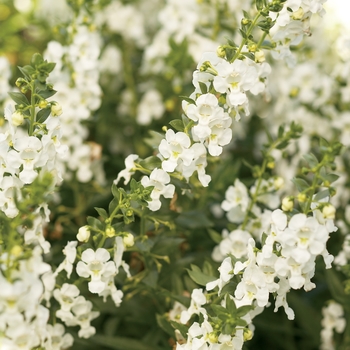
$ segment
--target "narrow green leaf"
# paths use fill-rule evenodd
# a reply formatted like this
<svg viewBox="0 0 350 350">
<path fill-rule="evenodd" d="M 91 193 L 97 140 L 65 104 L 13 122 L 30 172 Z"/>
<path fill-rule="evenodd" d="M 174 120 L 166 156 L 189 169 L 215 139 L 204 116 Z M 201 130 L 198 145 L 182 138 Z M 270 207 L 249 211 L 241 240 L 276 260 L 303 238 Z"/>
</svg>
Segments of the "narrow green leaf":
<svg viewBox="0 0 350 350">
<path fill-rule="evenodd" d="M 218 244 L 222 241 L 222 235 L 217 232 L 214 230 L 209 228 L 208 231 L 209 235 L 214 242 Z"/>
<path fill-rule="evenodd" d="M 161 166 L 161 162 L 160 158 L 159 158 L 155 156 L 151 156 L 145 159 L 140 161 L 139 164 L 143 167 L 149 170 L 152 170 L 156 168 L 160 168 Z"/>
<path fill-rule="evenodd" d="M 205 83 L 201 82 L 199 82 L 200 89 L 202 93 L 202 94 L 206 94 L 208 91 L 207 85 Z"/>
<path fill-rule="evenodd" d="M 190 104 L 192 104 L 196 105 L 196 102 L 192 99 L 186 96 L 179 96 L 180 99 L 184 100 Z"/>
</svg>

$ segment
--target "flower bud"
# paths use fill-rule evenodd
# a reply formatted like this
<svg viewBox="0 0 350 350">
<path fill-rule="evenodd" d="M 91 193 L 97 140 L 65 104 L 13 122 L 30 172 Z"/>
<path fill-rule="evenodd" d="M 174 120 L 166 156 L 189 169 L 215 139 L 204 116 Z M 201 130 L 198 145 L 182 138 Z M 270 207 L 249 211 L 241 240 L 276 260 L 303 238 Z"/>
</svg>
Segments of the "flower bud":
<svg viewBox="0 0 350 350">
<path fill-rule="evenodd" d="M 12 115 L 11 119 L 12 125 L 17 126 L 21 125 L 21 123 L 22 125 L 24 120 L 24 116 L 20 111 L 16 110 L 18 111 L 15 111 Z"/>
<path fill-rule="evenodd" d="M 110 226 L 106 228 L 106 233 L 107 237 L 114 237 L 115 235 L 115 229 L 112 227 Z"/>
<path fill-rule="evenodd" d="M 304 193 L 299 193 L 297 196 L 297 200 L 302 203 L 306 201 L 307 197 L 306 196 Z"/>
<path fill-rule="evenodd" d="M 248 341 L 252 339 L 253 335 L 253 332 L 249 329 L 244 329 L 244 333 L 243 338 L 244 336 L 244 341 Z"/>
<path fill-rule="evenodd" d="M 265 55 L 263 51 L 261 50 L 259 50 L 255 52 L 255 62 L 260 63 L 265 62 Z"/>
<path fill-rule="evenodd" d="M 284 179 L 281 177 L 276 177 L 274 180 L 274 188 L 277 190 L 281 188 L 282 188 L 282 187 L 284 184 Z"/>
<path fill-rule="evenodd" d="M 76 237 L 77 237 L 78 241 L 83 242 L 88 242 L 88 241 L 90 237 L 90 230 L 89 226 L 86 225 L 79 228 L 78 233 Z"/>
<path fill-rule="evenodd" d="M 57 103 L 55 103 L 51 105 L 51 115 L 54 116 L 58 116 L 62 114 L 62 107 Z"/>
<path fill-rule="evenodd" d="M 42 109 L 47 107 L 48 103 L 47 101 L 43 99 L 43 100 L 40 101 L 38 106 Z"/>
<path fill-rule="evenodd" d="M 226 52 L 224 48 L 222 47 L 224 46 L 219 46 L 216 51 L 217 56 L 221 58 L 225 58 L 226 54 Z"/>
<path fill-rule="evenodd" d="M 322 214 L 325 219 L 334 219 L 336 211 L 334 206 L 330 204 L 328 204 L 322 208 Z"/>
<path fill-rule="evenodd" d="M 293 199 L 290 197 L 285 197 L 282 201 L 282 210 L 285 211 L 291 211 L 293 209 L 294 205 Z"/>
<path fill-rule="evenodd" d="M 11 251 L 11 255 L 15 257 L 19 257 L 21 254 L 23 250 L 21 246 L 17 245 L 16 245 L 12 247 Z"/>
<path fill-rule="evenodd" d="M 131 233 L 127 233 L 127 235 L 123 237 L 123 242 L 125 246 L 126 247 L 130 247 L 134 245 L 134 237 Z"/>
</svg>

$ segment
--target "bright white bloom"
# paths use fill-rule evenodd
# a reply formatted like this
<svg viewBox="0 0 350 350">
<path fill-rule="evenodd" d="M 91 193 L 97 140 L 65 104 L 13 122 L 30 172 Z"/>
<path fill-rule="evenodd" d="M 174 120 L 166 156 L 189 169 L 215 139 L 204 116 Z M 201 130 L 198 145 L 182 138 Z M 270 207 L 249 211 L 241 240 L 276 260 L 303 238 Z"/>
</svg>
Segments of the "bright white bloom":
<svg viewBox="0 0 350 350">
<path fill-rule="evenodd" d="M 67 276 L 69 279 L 73 270 L 73 265 L 75 261 L 76 257 L 76 249 L 78 242 L 76 241 L 69 241 L 63 250 L 63 253 L 66 257 L 62 263 L 58 266 L 55 272 L 55 276 L 57 276 L 60 271 L 64 270 L 67 272 Z"/>
<path fill-rule="evenodd" d="M 126 167 L 124 170 L 120 171 L 117 177 L 114 181 L 114 184 L 118 184 L 121 178 L 123 178 L 125 179 L 124 184 L 125 185 L 130 181 L 131 177 L 135 172 L 134 170 L 135 168 L 135 160 L 138 159 L 138 155 L 134 154 L 129 154 L 131 155 L 127 156 L 124 162 Z"/>
<path fill-rule="evenodd" d="M 165 136 L 165 139 L 162 140 L 159 146 L 159 151 L 162 156 L 166 159 L 162 161 L 162 169 L 168 172 L 173 172 L 181 161 L 186 167 L 190 165 L 194 157 L 194 153 L 192 149 L 190 149 L 191 141 L 189 137 L 183 132 L 179 132 L 175 133 L 172 129 L 168 129 Z"/>
<path fill-rule="evenodd" d="M 102 293 L 107 286 L 105 281 L 116 274 L 116 267 L 114 261 L 109 261 L 110 257 L 109 253 L 106 249 L 102 248 L 98 248 L 96 252 L 89 248 L 83 252 L 81 257 L 82 261 L 78 262 L 76 270 L 78 275 L 82 277 L 87 278 L 91 277 L 91 280 L 88 285 L 90 292 L 95 293 Z"/>
<path fill-rule="evenodd" d="M 189 308 L 188 309 L 181 312 L 180 322 L 184 324 L 186 324 L 189 320 L 193 314 L 201 314 L 206 315 L 206 310 L 201 306 L 203 305 L 207 302 L 205 294 L 204 294 L 202 289 L 195 289 L 192 291 L 191 298 L 191 303 Z"/>
<path fill-rule="evenodd" d="M 175 186 L 171 184 L 167 184 L 170 182 L 170 177 L 168 173 L 161 169 L 155 168 L 150 175 L 150 177 L 146 176 L 142 178 L 141 182 L 144 187 L 154 186 L 150 196 L 152 200 L 148 204 L 149 209 L 153 211 L 157 211 L 161 206 L 160 196 L 162 195 L 166 198 L 172 198 L 174 194 L 175 190 Z"/>
<path fill-rule="evenodd" d="M 230 222 L 238 223 L 243 221 L 245 211 L 247 210 L 250 199 L 249 198 L 248 191 L 245 185 L 237 178 L 234 183 L 234 186 L 230 186 L 226 191 L 225 195 L 225 199 L 222 203 L 221 208 L 227 212 L 227 217 Z"/>
</svg>

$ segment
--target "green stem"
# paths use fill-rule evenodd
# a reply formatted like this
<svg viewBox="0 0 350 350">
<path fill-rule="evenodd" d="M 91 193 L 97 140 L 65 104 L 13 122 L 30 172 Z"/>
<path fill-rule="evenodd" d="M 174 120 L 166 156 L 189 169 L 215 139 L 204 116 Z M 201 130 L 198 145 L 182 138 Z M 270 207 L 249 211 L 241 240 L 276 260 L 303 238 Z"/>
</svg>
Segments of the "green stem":
<svg viewBox="0 0 350 350">
<path fill-rule="evenodd" d="M 30 116 L 29 135 L 30 136 L 32 136 L 34 131 L 34 125 L 36 121 L 35 104 L 35 81 L 32 81 L 31 84 L 31 101 Z"/>
<path fill-rule="evenodd" d="M 245 44 L 247 43 L 248 39 L 256 25 L 258 20 L 259 19 L 261 15 L 261 11 L 259 11 L 252 22 L 246 33 L 245 32 L 246 36 L 245 39 L 244 37 L 235 55 L 232 60 L 233 63 L 239 56 Z"/>
</svg>

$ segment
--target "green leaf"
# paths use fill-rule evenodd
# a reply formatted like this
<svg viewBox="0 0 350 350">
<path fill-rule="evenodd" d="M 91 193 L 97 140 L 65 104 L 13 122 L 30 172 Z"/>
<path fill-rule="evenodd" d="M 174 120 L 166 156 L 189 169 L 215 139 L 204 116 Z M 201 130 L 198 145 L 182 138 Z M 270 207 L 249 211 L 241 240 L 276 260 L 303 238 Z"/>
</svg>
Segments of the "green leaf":
<svg viewBox="0 0 350 350">
<path fill-rule="evenodd" d="M 94 208 L 103 219 L 107 219 L 108 218 L 108 214 L 105 209 L 96 207 L 94 207 Z"/>
<path fill-rule="evenodd" d="M 212 223 L 203 212 L 194 210 L 192 211 L 184 212 L 179 215 L 175 220 L 176 224 L 182 227 L 191 229 L 204 228 L 210 227 L 213 225 Z"/>
<path fill-rule="evenodd" d="M 37 114 L 37 121 L 40 123 L 42 123 L 47 119 L 51 112 L 51 109 L 49 108 L 44 108 L 46 109 L 41 109 Z"/>
<path fill-rule="evenodd" d="M 54 69 L 56 65 L 56 63 L 52 62 L 48 62 L 50 63 L 45 64 L 45 71 L 48 73 L 52 72 Z"/>
<path fill-rule="evenodd" d="M 329 190 L 328 189 L 320 191 L 316 194 L 313 200 L 317 202 L 318 202 L 325 198 L 330 196 Z"/>
<path fill-rule="evenodd" d="M 44 59 L 43 58 L 39 53 L 35 53 L 35 55 L 34 53 L 31 59 L 31 65 L 36 67 L 37 66 L 38 66 L 43 63 L 44 63 Z"/>
<path fill-rule="evenodd" d="M 325 180 L 329 182 L 330 183 L 332 183 L 336 181 L 339 177 L 338 175 L 334 174 L 327 174 L 324 179 Z"/>
<path fill-rule="evenodd" d="M 209 235 L 214 242 L 218 244 L 222 241 L 222 235 L 217 232 L 214 230 L 209 228 L 207 231 L 208 231 Z"/>
<path fill-rule="evenodd" d="M 212 276 L 209 276 L 203 273 L 198 266 L 194 265 L 191 264 L 191 268 L 192 270 L 187 269 L 188 272 L 192 280 L 198 284 L 204 286 L 208 283 L 213 281 L 217 279 L 216 278 Z"/>
<path fill-rule="evenodd" d="M 350 301 L 350 296 L 346 294 L 344 289 L 344 285 L 342 281 L 343 279 L 338 272 L 337 272 L 333 269 L 326 269 L 325 272 L 328 287 L 335 301 L 336 301 L 343 305 L 347 305 Z"/>
<path fill-rule="evenodd" d="M 139 164 L 144 168 L 149 169 L 147 170 L 152 170 L 156 168 L 160 168 L 161 166 L 161 162 L 160 158 L 159 158 L 155 156 L 151 156 L 145 159 L 140 161 Z"/>
<path fill-rule="evenodd" d="M 183 132 L 184 130 L 184 125 L 182 120 L 178 119 L 175 119 L 169 122 L 169 124 L 177 131 Z"/>
<path fill-rule="evenodd" d="M 27 65 L 23 67 L 18 67 L 18 68 L 21 72 L 27 79 L 32 80 L 32 75 L 36 72 L 34 68 L 28 65 Z"/>
<path fill-rule="evenodd" d="M 19 92 L 8 92 L 9 96 L 19 105 L 23 104 L 23 105 L 27 106 L 30 105 L 30 104 L 26 96 L 23 94 Z"/>
<path fill-rule="evenodd" d="M 246 305 L 239 307 L 237 310 L 236 314 L 238 317 L 242 317 L 244 316 L 254 308 L 252 305 Z"/>
<path fill-rule="evenodd" d="M 237 308 L 235 304 L 234 299 L 233 301 L 227 293 L 226 298 L 226 308 L 231 315 L 235 315 L 237 311 Z"/>
<path fill-rule="evenodd" d="M 314 154 L 310 153 L 308 154 L 307 154 L 303 156 L 306 161 L 308 164 L 310 168 L 312 168 L 318 165 L 319 163 L 318 159 L 316 158 Z"/>
<path fill-rule="evenodd" d="M 111 215 L 114 210 L 115 210 L 119 203 L 119 200 L 117 198 L 113 198 L 113 200 L 109 203 L 109 207 L 108 210 Z"/>
<path fill-rule="evenodd" d="M 92 227 L 93 228 L 99 229 L 100 230 L 104 230 L 104 226 L 102 222 L 96 218 L 94 217 L 88 216 L 87 219 L 88 225 Z"/>
<path fill-rule="evenodd" d="M 174 329 L 165 315 L 162 315 L 156 314 L 156 319 L 159 326 L 162 329 L 170 336 L 174 338 L 175 338 L 175 331 Z"/>
<path fill-rule="evenodd" d="M 174 321 L 170 321 L 171 325 L 173 326 L 175 330 L 179 330 L 181 334 L 185 339 L 187 338 L 188 328 L 187 326 Z"/>
<path fill-rule="evenodd" d="M 50 97 L 51 97 L 57 93 L 57 91 L 52 89 L 51 90 L 47 89 L 43 91 L 40 91 L 39 95 L 44 99 L 46 99 Z"/>
<path fill-rule="evenodd" d="M 205 83 L 201 82 L 199 82 L 200 89 L 202 93 L 202 94 L 206 94 L 208 91 L 207 85 Z"/>
<path fill-rule="evenodd" d="M 299 192 L 302 192 L 310 187 L 310 186 L 304 179 L 300 178 L 293 178 L 292 181 L 296 186 Z"/>
<path fill-rule="evenodd" d="M 152 270 L 145 276 L 147 277 L 143 278 L 142 282 L 152 288 L 155 289 L 157 288 L 157 285 L 159 273 L 158 274 L 157 270 Z"/>
<path fill-rule="evenodd" d="M 179 96 L 180 99 L 184 100 L 190 104 L 192 104 L 196 105 L 196 102 L 192 99 L 186 96 Z"/>
</svg>

